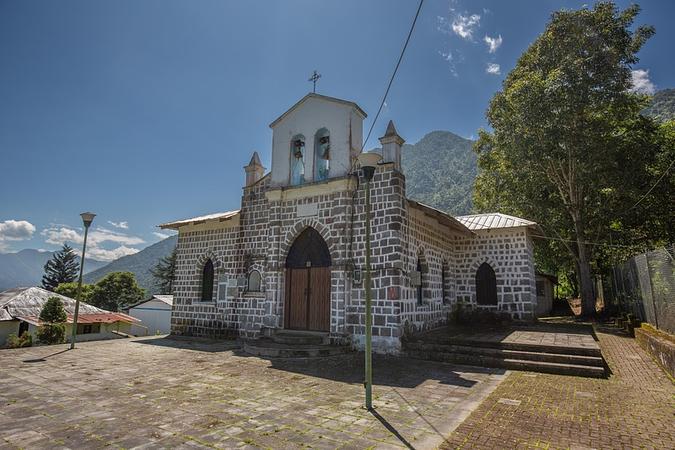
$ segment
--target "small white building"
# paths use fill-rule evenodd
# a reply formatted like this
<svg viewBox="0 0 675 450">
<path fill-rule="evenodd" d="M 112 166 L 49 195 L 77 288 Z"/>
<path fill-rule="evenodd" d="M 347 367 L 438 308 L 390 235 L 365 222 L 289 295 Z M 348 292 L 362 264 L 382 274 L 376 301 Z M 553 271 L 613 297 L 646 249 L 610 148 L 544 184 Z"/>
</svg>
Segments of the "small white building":
<svg viewBox="0 0 675 450">
<path fill-rule="evenodd" d="M 154 295 L 150 298 L 129 308 L 129 315 L 141 321 L 143 324 L 134 324 L 131 328 L 131 334 L 139 336 L 162 334 L 169 334 L 171 330 L 171 313 L 173 302 L 173 295 Z"/>
<path fill-rule="evenodd" d="M 23 287 L 0 292 L 0 348 L 6 345 L 6 341 L 10 333 L 19 336 L 26 332 L 33 334 L 33 343 L 37 340 L 35 333 L 40 325 L 39 315 L 44 305 L 50 297 L 58 297 L 62 301 L 67 315 L 66 332 L 66 337 L 70 338 L 72 331 L 72 326 L 76 300 L 38 287 Z M 80 307 L 78 315 L 78 341 L 84 341 L 108 339 L 121 337 L 114 332 L 129 334 L 131 325 L 138 320 L 123 313 L 107 311 L 80 301 Z"/>
</svg>

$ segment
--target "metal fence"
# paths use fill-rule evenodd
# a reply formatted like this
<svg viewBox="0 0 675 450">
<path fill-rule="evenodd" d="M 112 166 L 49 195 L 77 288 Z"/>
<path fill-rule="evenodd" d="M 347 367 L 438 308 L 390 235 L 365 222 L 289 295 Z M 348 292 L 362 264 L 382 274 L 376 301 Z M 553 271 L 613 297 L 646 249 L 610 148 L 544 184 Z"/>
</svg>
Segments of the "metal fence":
<svg viewBox="0 0 675 450">
<path fill-rule="evenodd" d="M 612 298 L 612 302 L 620 309 L 627 313 L 631 313 L 642 321 L 647 322 L 664 331 L 675 334 L 675 264 L 673 258 L 675 254 L 675 244 L 667 247 L 634 256 L 627 261 L 614 267 L 611 274 L 611 284 L 604 294 Z"/>
</svg>

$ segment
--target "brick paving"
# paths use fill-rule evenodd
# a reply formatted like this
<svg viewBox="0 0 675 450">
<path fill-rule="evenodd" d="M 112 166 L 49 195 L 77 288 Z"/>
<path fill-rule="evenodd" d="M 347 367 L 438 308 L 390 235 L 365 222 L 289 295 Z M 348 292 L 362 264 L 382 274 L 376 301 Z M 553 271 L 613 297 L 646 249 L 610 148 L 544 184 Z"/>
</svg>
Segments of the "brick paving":
<svg viewBox="0 0 675 450">
<path fill-rule="evenodd" d="M 651 358 L 630 338 L 611 328 L 597 328 L 596 332 L 605 358 L 612 372 L 608 379 L 596 379 L 521 372 L 512 372 L 490 395 L 447 439 L 444 448 L 456 448 L 503 449 L 507 448 L 628 449 L 642 448 L 675 449 L 675 386 Z"/>
<path fill-rule="evenodd" d="M 151 338 L 83 343 L 74 351 L 65 351 L 66 345 L 0 351 L 0 448 L 162 448 L 214 447 L 225 448 L 435 448 L 505 378 L 504 371 L 388 357 L 376 357 L 374 361 L 376 417 L 362 409 L 362 356 L 355 354 L 312 360 L 268 360 L 245 356 L 232 341 L 204 341 Z"/>
</svg>

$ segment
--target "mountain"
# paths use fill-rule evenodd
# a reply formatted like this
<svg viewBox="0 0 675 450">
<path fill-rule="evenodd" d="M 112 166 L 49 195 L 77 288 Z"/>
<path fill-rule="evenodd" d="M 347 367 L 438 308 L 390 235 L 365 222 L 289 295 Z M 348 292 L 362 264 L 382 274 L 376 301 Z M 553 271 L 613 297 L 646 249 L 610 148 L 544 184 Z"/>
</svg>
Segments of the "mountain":
<svg viewBox="0 0 675 450">
<path fill-rule="evenodd" d="M 44 266 L 47 261 L 52 258 L 54 252 L 34 250 L 35 249 L 25 249 L 15 253 L 0 253 L 0 291 L 18 287 L 23 287 L 40 286 L 44 270 Z M 85 273 L 92 270 L 95 270 L 107 264 L 106 262 L 85 258 Z"/>
<path fill-rule="evenodd" d="M 139 285 L 146 290 L 146 294 L 157 294 L 159 292 L 154 283 L 154 280 L 150 272 L 160 259 L 171 254 L 177 243 L 177 236 L 172 236 L 147 247 L 137 253 L 119 258 L 102 267 L 88 273 L 84 278 L 85 283 L 95 283 L 109 273 L 120 271 L 133 272 Z"/>
<path fill-rule="evenodd" d="M 651 105 L 642 112 L 653 117 L 657 120 L 664 122 L 670 120 L 675 120 L 675 89 L 664 89 L 655 93 L 652 100 Z"/>
<path fill-rule="evenodd" d="M 408 197 L 454 215 L 468 214 L 471 210 L 472 204 L 471 199 L 473 184 L 477 174 L 477 158 L 472 149 L 473 141 L 466 139 L 447 131 L 433 131 L 424 136 L 420 141 L 413 145 L 405 144 L 402 149 L 402 160 L 403 170 L 406 176 L 406 189 Z"/>
</svg>

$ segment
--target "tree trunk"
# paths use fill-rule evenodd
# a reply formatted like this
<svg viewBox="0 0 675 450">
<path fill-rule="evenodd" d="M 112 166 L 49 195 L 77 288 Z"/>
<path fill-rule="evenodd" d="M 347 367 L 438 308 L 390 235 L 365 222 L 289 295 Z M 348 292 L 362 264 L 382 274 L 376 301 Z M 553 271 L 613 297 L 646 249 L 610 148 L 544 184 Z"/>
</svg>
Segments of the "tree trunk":
<svg viewBox="0 0 675 450">
<path fill-rule="evenodd" d="M 590 263 L 590 255 L 588 250 L 588 246 L 584 243 L 584 230 L 578 215 L 573 214 L 573 218 L 577 243 L 577 261 L 576 268 L 581 297 L 581 314 L 584 316 L 594 316 L 596 312 L 595 309 L 595 303 L 593 283 L 591 274 Z"/>
</svg>

